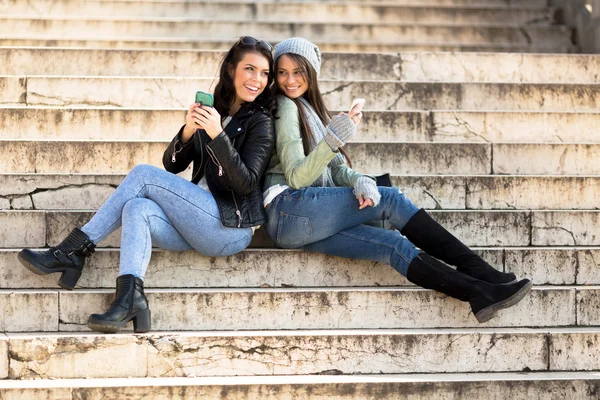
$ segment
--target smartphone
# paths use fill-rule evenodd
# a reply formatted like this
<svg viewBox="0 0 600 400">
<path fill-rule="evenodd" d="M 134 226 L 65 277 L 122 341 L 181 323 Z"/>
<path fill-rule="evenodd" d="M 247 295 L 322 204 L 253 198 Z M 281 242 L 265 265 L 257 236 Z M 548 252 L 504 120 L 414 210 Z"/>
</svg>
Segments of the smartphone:
<svg viewBox="0 0 600 400">
<path fill-rule="evenodd" d="M 195 99 L 195 103 L 199 103 L 202 105 L 206 106 L 213 107 L 214 103 L 214 99 L 212 94 L 206 93 L 201 91 L 197 91 L 196 94 Z"/>
<path fill-rule="evenodd" d="M 353 100 L 351 107 L 348 113 L 349 117 L 351 117 L 361 112 L 363 108 L 365 103 L 365 99 L 359 98 Z"/>
</svg>

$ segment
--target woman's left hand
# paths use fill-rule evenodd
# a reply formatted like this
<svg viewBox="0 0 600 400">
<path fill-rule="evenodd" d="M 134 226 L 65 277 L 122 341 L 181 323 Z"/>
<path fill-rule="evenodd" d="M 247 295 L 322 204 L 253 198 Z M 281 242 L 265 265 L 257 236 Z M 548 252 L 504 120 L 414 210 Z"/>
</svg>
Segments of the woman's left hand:
<svg viewBox="0 0 600 400">
<path fill-rule="evenodd" d="M 221 116 L 214 107 L 201 106 L 196 108 L 196 111 L 198 115 L 198 120 L 197 124 L 213 139 L 219 135 L 223 130 L 221 123 Z"/>
<path fill-rule="evenodd" d="M 372 199 L 370 198 L 364 198 L 363 195 L 358 195 L 357 198 L 359 202 L 359 210 L 362 209 L 363 209 L 369 206 L 372 207 L 374 206 L 374 203 Z"/>
</svg>

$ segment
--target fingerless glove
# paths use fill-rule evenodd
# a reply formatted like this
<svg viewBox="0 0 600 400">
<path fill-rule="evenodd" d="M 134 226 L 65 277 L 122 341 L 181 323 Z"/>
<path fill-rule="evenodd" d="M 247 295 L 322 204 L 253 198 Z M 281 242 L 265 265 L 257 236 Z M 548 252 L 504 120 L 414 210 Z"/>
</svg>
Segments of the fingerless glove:
<svg viewBox="0 0 600 400">
<path fill-rule="evenodd" d="M 380 203 L 381 196 L 377 188 L 375 180 L 367 176 L 360 176 L 356 181 L 354 185 L 354 192 L 355 196 L 362 195 L 364 199 L 369 198 L 373 200 L 374 206 L 376 206 Z"/>
<path fill-rule="evenodd" d="M 324 139 L 333 151 L 337 151 L 339 147 L 343 147 L 347 141 L 351 139 L 356 134 L 356 126 L 346 114 L 334 116 L 326 128 L 327 132 Z"/>
</svg>

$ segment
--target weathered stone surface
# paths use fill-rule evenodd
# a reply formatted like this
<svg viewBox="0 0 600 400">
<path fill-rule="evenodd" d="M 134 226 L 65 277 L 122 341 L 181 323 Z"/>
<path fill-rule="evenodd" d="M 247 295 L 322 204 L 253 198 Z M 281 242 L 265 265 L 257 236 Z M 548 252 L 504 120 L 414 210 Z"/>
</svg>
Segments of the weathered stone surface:
<svg viewBox="0 0 600 400">
<path fill-rule="evenodd" d="M 404 42 L 409 41 L 439 43 L 451 37 L 453 43 L 482 44 L 503 44 L 507 43 L 567 45 L 571 43 L 567 28 L 562 26 L 529 26 L 517 27 L 508 25 L 492 26 L 435 25 L 391 24 L 333 23 L 275 22 L 187 20 L 185 24 L 179 24 L 180 19 L 103 19 L 91 17 L 87 19 L 61 18 L 44 19 L 3 17 L 0 22 L 9 32 L 27 32 L 29 37 L 78 38 L 81 31 L 94 31 L 94 38 L 116 39 L 124 36 L 135 37 L 164 37 L 181 38 L 198 36 L 206 32 L 211 32 L 211 39 L 231 40 L 244 34 L 258 36 L 270 41 L 276 41 L 295 36 L 299 36 L 314 40 L 319 39 L 328 41 L 389 42 Z"/>
<path fill-rule="evenodd" d="M 252 339 L 241 337 L 199 337 L 195 334 L 171 336 L 167 335 L 158 340 L 148 339 L 152 345 L 149 349 L 149 374 L 153 376 L 243 375 L 313 374 L 318 372 L 335 370 L 344 373 L 395 373 L 453 371 L 500 371 L 520 365 L 536 370 L 545 368 L 545 341 L 542 335 L 531 333 L 514 334 L 457 332 L 456 336 L 427 331 L 422 333 L 393 331 L 388 334 L 378 335 L 354 333 L 331 336 L 303 336 L 290 335 L 275 337 L 258 335 Z M 512 365 L 504 364 L 507 352 L 514 356 Z"/>
<path fill-rule="evenodd" d="M 527 144 L 523 143 L 515 144 L 500 144 L 493 144 L 493 171 L 497 174 L 518 174 L 549 175 L 553 174 L 562 175 L 600 175 L 600 165 L 597 161 L 600 157 L 600 144 Z"/>
<path fill-rule="evenodd" d="M 413 51 L 478 52 L 539 53 L 574 53 L 579 50 L 571 43 L 456 43 L 441 42 L 435 43 L 411 42 L 413 41 L 392 43 L 376 42 L 344 42 L 315 39 L 314 41 L 323 52 L 396 52 Z M 232 45 L 232 39 L 214 39 L 199 37 L 175 38 L 140 38 L 124 37 L 109 39 L 99 39 L 91 38 L 87 40 L 75 38 L 0 38 L 0 45 L 18 47 L 28 46 L 39 47 L 73 47 L 93 49 L 164 49 L 168 50 L 181 49 L 216 50 L 227 51 Z M 274 45 L 278 42 L 274 40 L 269 41 Z"/>
<path fill-rule="evenodd" d="M 34 206 L 32 200 L 30 196 L 22 196 L 12 199 L 11 204 L 11 208 L 17 210 L 30 210 L 34 208 Z"/>
<path fill-rule="evenodd" d="M 4 310 L 0 317 L 0 331 L 6 332 L 35 331 L 54 331 L 58 330 L 59 307 L 58 300 L 58 293 L 54 291 L 14 290 L 0 290 L 0 309 Z"/>
<path fill-rule="evenodd" d="M 440 293 L 417 288 L 405 289 L 317 288 L 313 289 L 149 289 L 145 291 L 152 311 L 152 326 L 154 330 L 173 330 L 308 329 L 368 329 L 401 328 L 508 326 L 569 326 L 575 324 L 575 288 L 535 288 L 516 306 L 500 311 L 495 318 L 484 324 L 479 324 L 471 313 L 468 304 L 450 298 Z M 60 331 L 87 331 L 87 319 L 90 314 L 105 311 L 114 297 L 114 291 L 104 290 L 81 290 L 72 292 L 60 291 Z"/>
<path fill-rule="evenodd" d="M 466 202 L 466 195 L 465 191 L 467 178 L 459 176 L 393 176 L 392 182 L 394 186 L 400 188 L 413 203 L 421 208 L 432 209 L 464 209 Z"/>
<path fill-rule="evenodd" d="M 353 98 L 361 97 L 366 99 L 367 109 L 388 110 L 413 110 L 440 109 L 475 110 L 480 109 L 491 110 L 596 111 L 600 108 L 599 101 L 600 84 L 526 84 L 504 83 L 467 83 L 343 81 L 321 80 L 320 87 L 327 105 L 332 109 L 347 110 Z M 210 90 L 211 78 L 81 77 L 28 77 L 27 82 L 27 105 L 118 107 L 155 108 L 163 109 L 169 107 L 186 108 L 197 90 Z"/>
<path fill-rule="evenodd" d="M 600 122 L 600 113 L 591 111 L 587 113 L 581 112 L 536 112 L 518 111 L 510 112 L 500 111 L 496 112 L 478 111 L 435 111 L 430 114 L 431 126 L 428 130 L 427 140 L 460 142 L 469 141 L 533 143 L 540 142 L 583 142 L 588 143 L 596 141 L 596 128 Z M 414 139 L 406 140 L 419 140 L 420 131 L 414 130 L 405 133 L 414 135 Z M 370 114 L 366 113 L 365 118 Z"/>
<path fill-rule="evenodd" d="M 8 357 L 3 355 L 8 355 L 8 339 L 6 335 L 0 333 L 0 379 L 4 379 L 8 377 L 8 372 L 9 362 Z"/>
<path fill-rule="evenodd" d="M 184 123 L 185 110 L 131 110 L 92 108 L 56 108 L 18 107 L 16 108 L 0 108 L 0 134 L 2 138 L 23 139 L 57 139 L 62 140 L 69 139 L 78 141 L 87 140 L 135 140 L 155 140 L 170 141 Z M 24 121 L 32 121 L 35 123 L 24 123 Z M 13 129 L 18 125 L 19 130 Z M 193 98 L 189 98 L 190 105 Z"/>
<path fill-rule="evenodd" d="M 44 212 L 34 211 L 0 211 L 0 247 L 41 247 L 46 245 L 46 229 L 45 216 Z"/>
<path fill-rule="evenodd" d="M 500 21 L 510 21 L 515 24 L 549 25 L 551 16 L 549 9 L 540 8 L 520 9 L 503 7 L 494 9 L 487 7 L 475 8 L 441 7 L 407 7 L 403 5 L 382 4 L 377 6 L 358 3 L 274 2 L 239 2 L 228 1 L 224 2 L 192 3 L 183 1 L 151 4 L 143 1 L 114 2 L 90 1 L 84 3 L 72 1 L 57 1 L 51 6 L 45 1 L 33 1 L 25 4 L 11 1 L 0 9 L 4 15 L 27 15 L 41 17 L 55 16 L 62 17 L 73 15 L 92 15 L 98 17 L 112 17 L 117 16 L 135 18 L 143 17 L 156 18 L 188 18 L 192 16 L 201 16 L 204 20 L 220 21 L 230 21 L 235 20 L 280 22 L 294 14 L 293 22 L 382 23 L 409 23 L 417 21 L 430 24 L 496 24 Z"/>
<path fill-rule="evenodd" d="M 514 272 L 518 277 L 526 277 L 530 279 L 537 285 L 571 285 L 580 280 L 579 275 L 583 263 L 581 259 L 585 250 L 565 249 L 538 249 L 504 249 L 505 254 L 504 263 L 506 271 Z"/>
<path fill-rule="evenodd" d="M 563 211 L 537 211 L 532 213 L 532 228 L 531 237 L 533 245 L 544 246 L 568 245 L 585 246 L 594 246 L 600 244 L 600 212 L 592 211 L 585 212 Z"/>
<path fill-rule="evenodd" d="M 532 177 L 528 176 L 484 176 L 480 177 L 467 177 L 466 182 L 466 209 L 557 209 L 561 210 L 570 209 L 578 209 L 587 210 L 600 208 L 598 200 L 600 196 L 600 180 L 595 176 L 584 177 L 562 176 L 553 176 L 549 177 L 539 176 Z M 591 166 L 596 162 L 590 162 Z"/>
<path fill-rule="evenodd" d="M 465 82 L 513 82 L 518 83 L 547 81 L 569 83 L 598 82 L 598 76 L 592 72 L 600 68 L 600 59 L 593 55 L 560 55 L 484 53 L 407 52 L 400 54 L 352 53 L 324 53 L 320 75 L 321 79 L 364 80 L 381 80 Z M 0 56 L 7 61 L 0 68 L 3 74 L 30 76 L 34 75 L 119 76 L 197 76 L 208 71 L 216 71 L 224 53 L 219 51 L 86 49 L 76 48 L 13 48 L 0 48 Z"/>
<path fill-rule="evenodd" d="M 347 149 L 352 160 L 353 168 L 370 173 L 382 173 L 389 172 L 393 174 L 486 174 L 490 172 L 491 156 L 491 148 L 484 144 L 448 144 L 426 143 L 355 143 L 347 144 Z"/>
<path fill-rule="evenodd" d="M 462 241 L 469 246 L 526 246 L 530 244 L 530 215 L 526 212 L 518 212 L 504 211 L 500 212 L 488 211 L 446 211 L 444 212 L 432 211 L 430 215 Z"/>
<path fill-rule="evenodd" d="M 588 287 L 580 287 L 577 292 L 577 321 L 578 325 L 587 326 L 596 326 L 600 325 L 600 317 L 598 310 L 600 307 L 600 296 L 598 291 L 599 287 L 595 286 L 590 286 Z"/>
<path fill-rule="evenodd" d="M 431 372 L 449 371 L 456 372 L 499 371 L 521 370 L 526 367 L 534 371 L 546 369 L 547 349 L 545 333 L 526 330 L 518 331 L 503 329 L 495 332 L 461 330 L 448 332 L 399 330 L 377 332 L 365 331 L 289 333 L 279 332 L 264 334 L 257 332 L 245 332 L 240 334 L 198 333 L 131 335 L 49 335 L 37 337 L 25 334 L 10 334 L 10 376 L 24 378 L 53 378 L 142 376 L 159 377 L 307 374 L 336 370 L 351 374 Z"/>
<path fill-rule="evenodd" d="M 5 106 L 11 106 L 26 102 L 27 81 L 27 77 L 4 76 L 0 76 L 0 105 Z M 0 162 L 0 166 L 2 166 L 1 161 Z"/>
<path fill-rule="evenodd" d="M 600 253 L 599 249 L 581 249 L 578 253 L 578 267 L 577 284 L 583 285 L 596 284 L 600 284 Z"/>
<path fill-rule="evenodd" d="M 9 375 L 11 379 L 50 378 L 81 378 L 110 377 L 141 377 L 147 375 L 147 345 L 143 339 L 130 335 L 115 335 L 111 336 L 91 335 L 72 335 L 68 336 L 52 335 L 10 334 L 10 371 Z"/>
<path fill-rule="evenodd" d="M 600 367 L 600 335 L 595 328 L 581 328 L 576 331 L 562 332 L 559 331 L 551 334 L 550 338 L 549 359 L 549 366 L 550 370 L 573 371 L 598 370 Z"/>
<path fill-rule="evenodd" d="M 34 399 L 39 400 L 115 400 L 119 399 L 144 400 L 150 396 L 155 400 L 177 400 L 205 398 L 227 400 L 265 399 L 274 400 L 330 400 L 334 399 L 355 400 L 377 400 L 381 398 L 400 400 L 446 400 L 454 398 L 458 395 L 470 398 L 483 398 L 491 400 L 503 400 L 507 398 L 518 400 L 554 400 L 560 398 L 574 400 L 588 400 L 590 393 L 596 393 L 600 388 L 597 374 L 593 372 L 497 372 L 493 373 L 456 373 L 452 374 L 352 375 L 243 376 L 179 378 L 125 378 L 16 381 L 0 381 L 0 388 L 6 400 Z"/>
<path fill-rule="evenodd" d="M 9 199 L 0 197 L 0 210 L 10 209 L 10 201 Z"/>
</svg>

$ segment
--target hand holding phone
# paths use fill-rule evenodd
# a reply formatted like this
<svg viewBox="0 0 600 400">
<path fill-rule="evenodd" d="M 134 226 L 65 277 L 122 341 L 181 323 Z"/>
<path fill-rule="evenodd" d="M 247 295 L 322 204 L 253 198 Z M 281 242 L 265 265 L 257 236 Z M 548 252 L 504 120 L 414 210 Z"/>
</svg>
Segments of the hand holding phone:
<svg viewBox="0 0 600 400">
<path fill-rule="evenodd" d="M 347 115 L 351 118 L 356 115 L 361 113 L 365 103 L 365 99 L 359 98 L 357 98 L 353 100 L 351 107 Z"/>
</svg>

